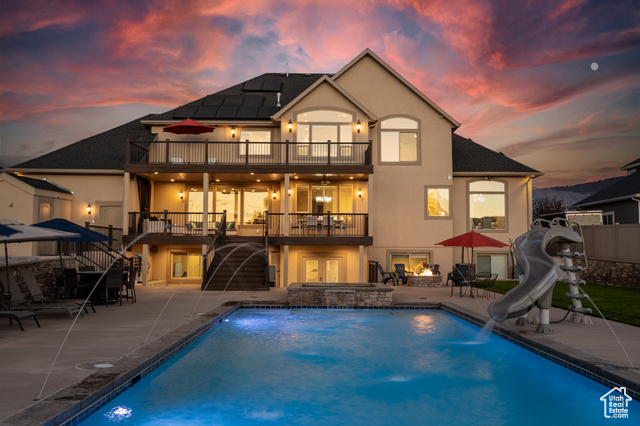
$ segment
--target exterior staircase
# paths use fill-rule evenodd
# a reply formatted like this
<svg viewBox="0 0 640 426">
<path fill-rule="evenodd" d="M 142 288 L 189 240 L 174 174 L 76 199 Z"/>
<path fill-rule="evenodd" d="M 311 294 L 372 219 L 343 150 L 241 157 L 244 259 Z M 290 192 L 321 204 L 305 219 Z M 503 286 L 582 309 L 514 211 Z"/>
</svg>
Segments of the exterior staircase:
<svg viewBox="0 0 640 426">
<path fill-rule="evenodd" d="M 264 237 L 243 237 L 226 235 L 223 240 L 221 246 L 215 248 L 215 257 L 207 272 L 203 285 L 204 290 L 215 291 L 229 290 L 234 291 L 268 291 L 269 287 L 265 277 L 267 272 L 266 254 L 264 250 L 265 242 Z"/>
</svg>

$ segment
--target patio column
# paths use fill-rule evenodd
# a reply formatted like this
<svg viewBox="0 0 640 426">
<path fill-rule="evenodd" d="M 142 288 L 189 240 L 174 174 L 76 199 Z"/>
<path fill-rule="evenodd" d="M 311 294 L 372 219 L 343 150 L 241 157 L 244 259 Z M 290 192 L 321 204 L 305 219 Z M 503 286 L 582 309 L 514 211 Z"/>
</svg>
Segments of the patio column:
<svg viewBox="0 0 640 426">
<path fill-rule="evenodd" d="M 360 244 L 359 249 L 359 280 L 358 282 L 360 283 L 364 282 L 364 246 Z"/>
<path fill-rule="evenodd" d="M 142 263 L 141 268 L 142 286 L 146 286 L 147 284 L 148 276 L 148 269 L 147 265 L 149 265 L 149 245 L 147 244 L 143 244 Z"/>
<path fill-rule="evenodd" d="M 209 195 L 208 197 L 209 177 L 209 173 L 203 173 L 203 227 L 202 231 L 203 235 L 207 235 L 209 227 L 208 224 L 208 201 Z M 205 250 L 206 246 L 203 246 L 203 250 Z M 202 253 L 206 255 L 206 252 Z"/>
<path fill-rule="evenodd" d="M 283 190 L 284 198 L 283 196 L 284 202 L 284 211 L 283 209 L 284 216 L 284 220 L 283 224 L 284 230 L 284 236 L 290 236 L 289 215 L 289 196 L 290 174 L 285 172 L 284 179 L 284 186 Z"/>
<path fill-rule="evenodd" d="M 129 204 L 130 174 L 129 172 L 125 172 L 124 175 L 123 189 L 122 216 L 122 231 L 123 235 L 128 235 L 129 224 L 128 217 Z"/>
<path fill-rule="evenodd" d="M 368 174 L 368 182 L 367 205 L 368 203 L 367 210 L 368 215 L 369 213 L 368 230 L 368 236 L 373 238 L 373 221 L 372 212 L 374 212 L 373 205 L 374 192 L 373 181 L 373 174 Z"/>
<path fill-rule="evenodd" d="M 283 283 L 283 287 L 287 287 L 289 283 L 288 280 L 289 256 L 289 246 L 285 244 L 284 249 L 283 262 L 282 273 Z"/>
</svg>

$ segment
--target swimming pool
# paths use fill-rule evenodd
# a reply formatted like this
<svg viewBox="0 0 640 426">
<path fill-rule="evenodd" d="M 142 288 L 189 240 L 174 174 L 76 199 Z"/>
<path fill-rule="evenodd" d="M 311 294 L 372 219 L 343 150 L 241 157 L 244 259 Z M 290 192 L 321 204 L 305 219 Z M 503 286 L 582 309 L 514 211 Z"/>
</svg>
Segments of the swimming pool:
<svg viewBox="0 0 640 426">
<path fill-rule="evenodd" d="M 538 425 L 542 422 L 553 424 L 610 424 L 603 414 L 603 402 L 599 399 L 610 389 L 491 334 L 479 341 L 479 328 L 441 310 L 292 310 L 239 310 L 196 342 L 128 389 L 85 420 L 85 424 L 107 425 L 122 424 L 221 424 L 370 424 L 501 424 Z M 631 401 L 629 417 L 640 416 L 640 402 Z"/>
</svg>

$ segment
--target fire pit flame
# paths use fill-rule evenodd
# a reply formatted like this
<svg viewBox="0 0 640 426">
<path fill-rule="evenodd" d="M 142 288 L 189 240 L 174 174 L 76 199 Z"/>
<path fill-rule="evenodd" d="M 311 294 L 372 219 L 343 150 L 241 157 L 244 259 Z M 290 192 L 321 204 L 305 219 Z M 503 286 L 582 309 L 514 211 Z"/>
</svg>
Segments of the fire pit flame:
<svg viewBox="0 0 640 426">
<path fill-rule="evenodd" d="M 433 275 L 432 271 L 428 268 L 427 268 L 418 275 L 423 276 L 431 276 Z"/>
</svg>

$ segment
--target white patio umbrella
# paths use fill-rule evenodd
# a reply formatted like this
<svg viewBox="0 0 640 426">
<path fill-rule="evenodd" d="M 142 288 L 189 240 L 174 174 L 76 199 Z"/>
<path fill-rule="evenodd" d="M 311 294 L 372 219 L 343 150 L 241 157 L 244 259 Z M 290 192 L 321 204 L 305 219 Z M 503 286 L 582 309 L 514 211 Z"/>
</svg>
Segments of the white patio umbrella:
<svg viewBox="0 0 640 426">
<path fill-rule="evenodd" d="M 7 245 L 10 243 L 33 242 L 38 241 L 55 241 L 79 237 L 79 234 L 66 232 L 26 225 L 16 221 L 4 219 L 0 221 L 0 225 L 15 231 L 15 233 L 4 232 L 0 234 L 0 243 L 4 243 L 5 249 L 5 262 L 7 281 L 7 286 L 9 282 L 9 277 L 8 250 Z M 10 295 L 10 287 L 8 290 Z"/>
</svg>

